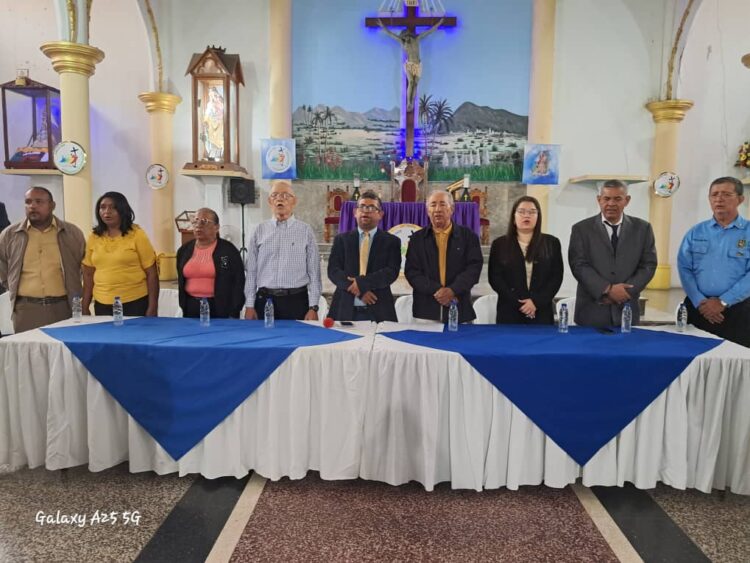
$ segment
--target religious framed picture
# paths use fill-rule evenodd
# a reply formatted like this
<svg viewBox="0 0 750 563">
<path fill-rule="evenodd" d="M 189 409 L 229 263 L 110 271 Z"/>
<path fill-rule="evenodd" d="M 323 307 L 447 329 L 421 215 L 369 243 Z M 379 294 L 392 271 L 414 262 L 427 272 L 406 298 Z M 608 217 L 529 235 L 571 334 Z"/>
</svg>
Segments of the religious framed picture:
<svg viewBox="0 0 750 563">
<path fill-rule="evenodd" d="M 56 168 L 65 174 L 74 175 L 80 172 L 85 166 L 87 159 L 87 154 L 81 145 L 73 141 L 62 141 L 55 146 L 53 153 L 53 161 Z"/>
<path fill-rule="evenodd" d="M 656 195 L 662 197 L 670 197 L 680 188 L 680 180 L 677 174 L 670 172 L 663 172 L 653 181 L 653 188 Z"/>
<path fill-rule="evenodd" d="M 529 184 L 538 184 L 555 185 L 559 183 L 559 165 L 560 145 L 542 144 L 535 144 L 529 143 L 525 145 L 524 151 L 522 183 Z"/>
<path fill-rule="evenodd" d="M 146 173 L 146 180 L 148 185 L 155 190 L 164 188 L 169 181 L 169 173 L 165 166 L 157 163 L 149 166 Z"/>
<path fill-rule="evenodd" d="M 296 145 L 294 139 L 261 139 L 261 157 L 262 179 L 296 179 Z"/>
</svg>

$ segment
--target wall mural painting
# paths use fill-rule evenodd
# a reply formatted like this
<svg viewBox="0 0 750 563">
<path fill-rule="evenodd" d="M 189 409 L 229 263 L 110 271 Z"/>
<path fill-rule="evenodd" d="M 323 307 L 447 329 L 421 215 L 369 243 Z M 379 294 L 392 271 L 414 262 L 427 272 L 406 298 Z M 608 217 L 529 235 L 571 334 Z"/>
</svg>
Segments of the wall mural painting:
<svg viewBox="0 0 750 563">
<path fill-rule="evenodd" d="M 407 92 L 414 95 L 415 117 L 415 158 L 430 160 L 430 181 L 455 181 L 470 172 L 473 181 L 521 181 L 524 148 L 527 138 L 531 24 L 531 4 L 525 0 L 452 0 L 442 0 L 443 12 L 429 15 L 457 17 L 456 27 L 419 27 L 420 35 L 430 30 L 430 38 L 419 42 L 421 65 L 417 91 L 413 93 L 404 71 L 409 52 L 380 27 L 366 28 L 365 17 L 403 17 L 403 7 L 383 13 L 381 0 L 329 0 L 324 11 L 315 2 L 295 3 L 293 20 L 293 135 L 297 144 L 298 178 L 350 180 L 356 172 L 369 181 L 387 179 L 391 160 L 398 163 L 404 155 L 405 108 L 408 104 Z M 426 5 L 423 1 L 420 16 L 425 16 Z"/>
</svg>

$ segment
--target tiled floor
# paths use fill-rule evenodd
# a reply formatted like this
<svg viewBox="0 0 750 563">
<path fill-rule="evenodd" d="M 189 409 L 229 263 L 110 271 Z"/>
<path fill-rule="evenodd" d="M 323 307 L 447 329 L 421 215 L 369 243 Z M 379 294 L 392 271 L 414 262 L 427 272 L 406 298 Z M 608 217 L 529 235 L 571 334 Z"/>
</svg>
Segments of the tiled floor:
<svg viewBox="0 0 750 563">
<path fill-rule="evenodd" d="M 148 542 L 167 516 L 195 481 L 195 477 L 180 478 L 175 475 L 158 476 L 152 473 L 130 474 L 126 465 L 122 465 L 100 473 L 93 473 L 82 467 L 59 471 L 48 471 L 43 468 L 0 473 L 0 561 L 132 561 Z M 62 523 L 72 519 L 75 523 Z"/>
<path fill-rule="evenodd" d="M 593 519 L 570 488 L 524 487 L 517 491 L 454 491 L 444 484 L 429 493 L 416 483 L 399 487 L 361 480 L 328 482 L 311 473 L 304 480 L 261 483 L 257 503 L 239 524 L 245 530 L 224 547 L 226 557 L 210 557 L 208 561 L 304 561 L 366 561 L 395 560 L 468 561 L 615 561 L 619 560 L 599 530 L 601 516 Z M 246 480 L 222 479 L 211 481 L 200 478 L 129 473 L 123 465 L 100 473 L 91 473 L 82 467 L 65 471 L 25 470 L 0 475 L 0 561 L 205 561 L 213 543 L 227 541 L 219 533 L 233 510 L 240 513 L 238 499 Z M 706 561 L 746 563 L 750 552 L 750 497 L 715 491 L 712 495 L 660 486 L 648 493 L 631 487 L 593 489 L 637 554 L 621 561 Z M 54 519 L 85 514 L 85 525 L 36 522 L 39 511 Z M 139 511 L 140 521 L 124 524 L 124 510 Z M 118 512 L 116 522 L 95 521 L 98 514 Z"/>
</svg>

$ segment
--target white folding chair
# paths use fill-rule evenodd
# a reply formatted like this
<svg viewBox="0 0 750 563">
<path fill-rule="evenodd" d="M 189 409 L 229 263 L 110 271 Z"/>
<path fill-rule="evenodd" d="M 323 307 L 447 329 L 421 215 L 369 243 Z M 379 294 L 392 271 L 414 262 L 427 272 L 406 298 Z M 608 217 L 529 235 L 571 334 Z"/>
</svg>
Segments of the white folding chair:
<svg viewBox="0 0 750 563">
<path fill-rule="evenodd" d="M 412 306 L 413 304 L 413 295 L 404 295 L 396 299 L 395 304 L 396 315 L 399 323 L 403 323 L 410 324 L 414 322 Z"/>
<path fill-rule="evenodd" d="M 498 298 L 497 294 L 491 294 L 480 297 L 473 303 L 473 307 L 476 314 L 475 324 L 495 324 L 497 315 L 497 302 Z"/>
<path fill-rule="evenodd" d="M 158 306 L 158 316 L 163 317 L 183 317 L 183 312 L 179 305 L 179 295 L 177 289 L 167 288 L 162 288 L 159 293 Z"/>
<path fill-rule="evenodd" d="M 575 309 L 576 297 L 566 297 L 568 298 L 563 298 L 557 301 L 556 306 L 556 312 L 558 319 L 559 317 L 562 304 L 566 304 L 568 309 L 568 326 L 575 326 L 574 315 L 575 317 Z"/>
<path fill-rule="evenodd" d="M 12 318 L 12 310 L 10 301 L 9 292 L 0 293 L 0 332 L 4 335 L 9 335 L 14 333 Z"/>
</svg>

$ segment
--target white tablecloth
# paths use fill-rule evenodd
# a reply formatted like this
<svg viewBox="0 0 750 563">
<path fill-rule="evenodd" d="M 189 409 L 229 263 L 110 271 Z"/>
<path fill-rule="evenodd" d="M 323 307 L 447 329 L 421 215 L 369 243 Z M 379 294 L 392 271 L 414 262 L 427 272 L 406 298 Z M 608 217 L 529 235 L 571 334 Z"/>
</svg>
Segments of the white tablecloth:
<svg viewBox="0 0 750 563">
<path fill-rule="evenodd" d="M 401 343 L 376 333 L 371 325 L 358 323 L 355 329 L 363 338 L 343 343 L 297 349 L 257 391 L 179 461 L 174 461 L 118 404 L 62 343 L 37 330 L 0 340 L 0 360 L 4 369 L 0 383 L 0 465 L 16 468 L 24 466 L 58 469 L 87 463 L 95 472 L 129 460 L 131 471 L 199 473 L 209 478 L 245 475 L 250 469 L 272 479 L 301 478 L 310 470 L 319 470 L 323 479 L 369 478 L 397 485 L 414 479 L 430 490 L 439 482 L 450 481 L 454 488 L 482 489 L 544 483 L 559 488 L 581 477 L 585 485 L 622 485 L 626 480 L 641 488 L 652 488 L 659 480 L 678 488 L 692 487 L 705 491 L 729 487 L 738 494 L 750 493 L 750 351 L 727 341 L 696 359 L 650 406 L 581 468 L 458 354 Z M 380 332 L 396 328 L 387 322 L 379 327 Z"/>
</svg>

